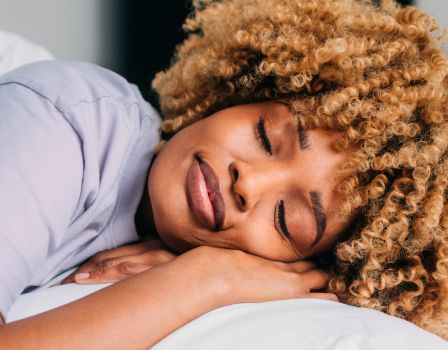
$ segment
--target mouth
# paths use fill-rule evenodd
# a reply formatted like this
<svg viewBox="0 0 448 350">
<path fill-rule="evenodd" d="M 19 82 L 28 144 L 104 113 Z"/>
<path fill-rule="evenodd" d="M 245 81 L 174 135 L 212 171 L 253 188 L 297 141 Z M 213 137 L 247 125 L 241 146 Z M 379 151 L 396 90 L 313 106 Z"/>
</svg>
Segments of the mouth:
<svg viewBox="0 0 448 350">
<path fill-rule="evenodd" d="M 220 188 L 218 178 L 211 167 L 196 155 L 193 160 L 187 175 L 187 191 L 189 203 L 194 215 L 198 221 L 212 231 L 219 231 L 223 226 L 225 215 L 225 207 L 222 194 Z"/>
</svg>

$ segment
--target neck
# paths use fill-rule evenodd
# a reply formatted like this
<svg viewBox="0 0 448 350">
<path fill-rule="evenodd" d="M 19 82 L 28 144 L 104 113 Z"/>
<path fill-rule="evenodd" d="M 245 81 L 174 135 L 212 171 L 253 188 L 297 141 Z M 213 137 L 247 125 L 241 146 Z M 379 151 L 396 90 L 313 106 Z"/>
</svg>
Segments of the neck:
<svg viewBox="0 0 448 350">
<path fill-rule="evenodd" d="M 135 214 L 134 219 L 135 224 L 137 232 L 140 238 L 143 238 L 149 236 L 153 236 L 158 237 L 158 234 L 156 230 L 152 210 L 148 189 L 148 181 L 149 169 L 147 174 L 143 193 Z"/>
</svg>

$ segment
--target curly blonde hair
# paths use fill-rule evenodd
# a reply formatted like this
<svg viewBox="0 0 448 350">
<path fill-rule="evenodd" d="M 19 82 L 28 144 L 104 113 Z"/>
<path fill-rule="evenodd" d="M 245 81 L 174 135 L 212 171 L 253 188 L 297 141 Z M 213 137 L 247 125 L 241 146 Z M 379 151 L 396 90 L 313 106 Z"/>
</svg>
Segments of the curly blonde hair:
<svg viewBox="0 0 448 350">
<path fill-rule="evenodd" d="M 448 212 L 447 197 L 448 175 L 448 137 L 447 60 L 441 50 L 434 18 L 414 7 L 402 8 L 391 0 L 385 0 L 378 6 L 369 1 L 343 0 L 228 0 L 198 1 L 195 13 L 187 19 L 184 28 L 190 33 L 188 39 L 178 47 L 173 66 L 156 76 L 153 86 L 160 96 L 161 108 L 164 116 L 163 131 L 172 133 L 220 109 L 233 105 L 266 100 L 280 100 L 286 102 L 304 127 L 337 130 L 343 133 L 335 145 L 338 150 L 353 149 L 352 155 L 341 171 L 350 175 L 337 187 L 345 199 L 341 214 L 358 213 L 346 240 L 337 245 L 333 253 L 335 260 L 330 288 L 345 303 L 372 308 L 406 319 L 447 339 L 448 335 Z"/>
</svg>

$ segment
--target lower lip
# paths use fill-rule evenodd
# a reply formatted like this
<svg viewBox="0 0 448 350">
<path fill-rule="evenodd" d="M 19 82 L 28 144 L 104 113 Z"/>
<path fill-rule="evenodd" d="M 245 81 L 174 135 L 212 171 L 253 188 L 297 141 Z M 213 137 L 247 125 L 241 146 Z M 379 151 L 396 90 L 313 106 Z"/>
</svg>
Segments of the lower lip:
<svg viewBox="0 0 448 350">
<path fill-rule="evenodd" d="M 214 215 L 213 207 L 209 197 L 205 180 L 197 159 L 194 159 L 188 171 L 187 178 L 187 190 L 189 202 L 194 215 L 199 222 L 211 230 L 215 230 L 216 225 Z"/>
</svg>

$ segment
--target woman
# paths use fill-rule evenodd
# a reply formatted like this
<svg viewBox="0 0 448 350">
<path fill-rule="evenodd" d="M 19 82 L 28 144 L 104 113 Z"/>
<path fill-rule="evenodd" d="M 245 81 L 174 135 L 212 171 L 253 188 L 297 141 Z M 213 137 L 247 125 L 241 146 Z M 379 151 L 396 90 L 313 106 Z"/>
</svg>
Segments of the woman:
<svg viewBox="0 0 448 350">
<path fill-rule="evenodd" d="M 159 93 L 163 115 L 168 118 L 162 125 L 168 139 L 151 167 L 148 178 L 148 196 L 145 191 L 136 217 L 142 232 L 151 229 L 151 222 L 138 219 L 153 214 L 155 226 L 162 242 L 181 256 L 161 252 L 159 243 L 148 243 L 102 254 L 122 257 L 115 259 L 96 258 L 103 269 L 116 272 L 111 265 L 143 271 L 150 265 L 155 267 L 76 302 L 33 318 L 1 327 L 0 340 L 8 344 L 31 344 L 33 340 L 47 348 L 60 346 L 146 347 L 198 315 L 222 305 L 306 296 L 334 299 L 333 295 L 322 292 L 328 276 L 309 262 L 295 261 L 325 254 L 335 258 L 330 288 L 343 302 L 375 308 L 411 321 L 446 338 L 446 241 L 448 224 L 446 198 L 447 174 L 446 59 L 436 44 L 434 19 L 414 8 L 401 9 L 388 0 L 380 8 L 351 0 L 329 1 L 286 1 L 228 0 L 201 7 L 185 26 L 192 34 L 178 49 L 176 64 L 156 78 L 153 85 Z M 79 281 L 96 272 L 90 263 L 75 279 Z M 157 254 L 143 252 L 147 248 L 155 248 Z M 188 286 L 187 292 L 177 286 Z"/>
</svg>

